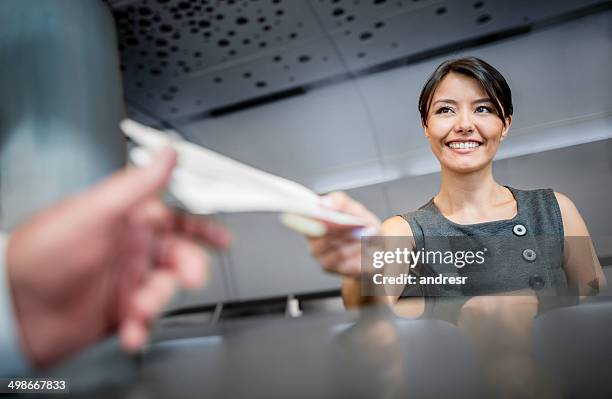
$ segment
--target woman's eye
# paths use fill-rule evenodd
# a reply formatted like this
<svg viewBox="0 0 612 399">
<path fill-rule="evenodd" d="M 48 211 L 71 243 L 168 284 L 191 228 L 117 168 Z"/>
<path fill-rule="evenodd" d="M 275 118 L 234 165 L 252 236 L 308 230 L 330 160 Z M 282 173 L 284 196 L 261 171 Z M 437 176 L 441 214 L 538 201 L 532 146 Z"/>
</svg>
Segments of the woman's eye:
<svg viewBox="0 0 612 399">
<path fill-rule="evenodd" d="M 448 113 L 452 112 L 452 108 L 448 107 L 442 107 L 438 109 L 436 113 L 440 114 L 443 113 Z"/>
<path fill-rule="evenodd" d="M 476 108 L 476 112 L 479 113 L 488 113 L 492 112 L 491 108 L 486 106 L 480 106 Z"/>
</svg>

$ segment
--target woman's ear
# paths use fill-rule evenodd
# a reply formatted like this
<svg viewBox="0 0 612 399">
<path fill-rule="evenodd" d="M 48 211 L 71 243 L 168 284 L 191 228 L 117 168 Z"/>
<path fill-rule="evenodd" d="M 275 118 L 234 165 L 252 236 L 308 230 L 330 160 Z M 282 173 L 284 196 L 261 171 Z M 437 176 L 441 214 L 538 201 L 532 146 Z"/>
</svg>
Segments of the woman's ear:
<svg viewBox="0 0 612 399">
<path fill-rule="evenodd" d="M 429 134 L 427 128 L 427 127 L 424 122 L 425 121 L 421 120 L 421 125 L 423 129 L 425 137 L 428 138 L 429 138 Z"/>
<path fill-rule="evenodd" d="M 500 141 L 503 141 L 506 137 L 510 128 L 512 121 L 512 115 L 511 115 L 506 118 L 506 124 L 502 131 L 502 133 Z"/>
</svg>

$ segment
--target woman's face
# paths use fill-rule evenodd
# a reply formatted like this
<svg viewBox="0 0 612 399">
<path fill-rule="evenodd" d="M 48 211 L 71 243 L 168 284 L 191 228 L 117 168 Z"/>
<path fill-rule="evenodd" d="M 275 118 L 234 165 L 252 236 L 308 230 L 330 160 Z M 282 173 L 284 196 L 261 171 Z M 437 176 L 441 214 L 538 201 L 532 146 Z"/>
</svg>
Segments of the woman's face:
<svg viewBox="0 0 612 399">
<path fill-rule="evenodd" d="M 491 100 L 482 86 L 476 79 L 454 72 L 450 72 L 439 83 L 433 95 L 425 129 L 425 134 L 429 141 L 432 151 L 439 161 L 442 167 L 460 173 L 468 173 L 482 169 L 490 164 L 498 148 L 500 142 L 506 135 L 511 122 L 511 117 L 507 118 L 505 128 L 496 113 Z"/>
</svg>

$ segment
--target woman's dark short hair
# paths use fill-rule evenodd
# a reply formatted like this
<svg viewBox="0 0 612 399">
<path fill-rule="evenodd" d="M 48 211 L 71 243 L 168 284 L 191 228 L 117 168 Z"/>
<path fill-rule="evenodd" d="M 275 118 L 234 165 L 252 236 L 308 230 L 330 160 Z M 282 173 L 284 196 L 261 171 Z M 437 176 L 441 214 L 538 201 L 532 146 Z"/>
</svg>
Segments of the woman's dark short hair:
<svg viewBox="0 0 612 399">
<path fill-rule="evenodd" d="M 439 65 L 426 82 L 421 92 L 419 99 L 419 109 L 422 123 L 426 126 L 427 119 L 434 91 L 445 76 L 450 72 L 456 72 L 476 79 L 483 87 L 493 103 L 496 113 L 505 127 L 507 118 L 513 114 L 513 110 L 511 90 L 502 74 L 492 66 L 486 62 L 478 58 L 472 57 L 462 58 L 448 60 Z"/>
</svg>

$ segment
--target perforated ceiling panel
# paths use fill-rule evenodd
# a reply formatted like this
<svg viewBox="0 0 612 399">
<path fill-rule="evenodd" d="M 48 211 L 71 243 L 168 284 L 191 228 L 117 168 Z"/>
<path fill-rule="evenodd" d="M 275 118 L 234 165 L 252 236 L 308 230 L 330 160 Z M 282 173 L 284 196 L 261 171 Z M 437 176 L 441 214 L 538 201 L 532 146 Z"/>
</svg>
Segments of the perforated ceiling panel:
<svg viewBox="0 0 612 399">
<path fill-rule="evenodd" d="M 605 2 L 592 0 L 529 1 L 525 0 L 392 0 L 220 0 L 115 0 L 111 2 L 117 23 L 126 97 L 130 108 L 159 119 L 171 121 L 186 117 L 204 117 L 213 110 L 223 109 L 280 93 L 336 80 L 398 60 L 405 60 L 447 47 L 476 40 L 498 33 L 529 28 L 532 23 Z"/>
<path fill-rule="evenodd" d="M 345 72 L 340 61 L 306 2 L 298 1 L 277 0 L 267 1 L 149 1 L 143 0 L 121 8 L 115 12 L 120 40 L 127 98 L 164 119 L 202 112 L 318 80 L 327 76 Z"/>
</svg>

